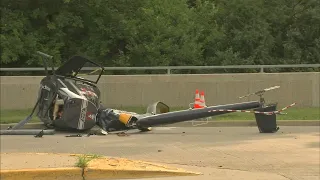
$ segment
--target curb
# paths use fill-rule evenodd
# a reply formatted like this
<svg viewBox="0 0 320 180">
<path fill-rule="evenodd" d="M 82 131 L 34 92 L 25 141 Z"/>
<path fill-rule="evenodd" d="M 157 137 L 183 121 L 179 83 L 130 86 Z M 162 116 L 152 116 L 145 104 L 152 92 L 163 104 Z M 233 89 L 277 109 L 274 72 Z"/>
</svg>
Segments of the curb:
<svg viewBox="0 0 320 180">
<path fill-rule="evenodd" d="M 82 169 L 80 168 L 39 168 L 37 169 L 29 169 L 9 170 L 1 170 L 0 173 L 0 178 L 4 180 L 33 180 L 35 179 L 40 180 L 62 180 L 67 179 L 74 180 L 78 180 L 82 179 Z"/>
<path fill-rule="evenodd" d="M 250 127 L 257 126 L 256 122 L 255 121 L 247 120 L 236 120 L 232 121 L 230 120 L 218 120 L 216 121 L 207 121 L 209 122 L 203 121 L 194 121 L 194 123 L 190 122 L 181 122 L 173 124 L 166 125 L 162 125 L 162 127 L 195 127 L 193 126 L 200 127 Z M 320 120 L 278 120 L 277 123 L 278 126 L 320 126 Z M 31 123 L 24 125 L 23 129 L 43 129 L 46 127 L 41 123 Z M 14 123 L 10 124 L 0 124 L 1 128 L 1 130 L 6 129 L 11 126 L 13 126 L 17 123 Z"/>
<path fill-rule="evenodd" d="M 170 177 L 185 176 L 189 176 L 202 175 L 199 173 L 178 172 L 162 171 L 155 171 L 143 170 L 145 171 L 139 170 L 120 170 L 102 169 L 86 168 L 84 172 L 84 176 L 86 180 L 92 180 L 113 179 L 126 179 L 130 178 L 131 179 L 151 178 Z"/>
<path fill-rule="evenodd" d="M 122 179 L 120 178 L 129 179 L 127 178 L 134 179 L 160 177 L 194 176 L 198 175 L 202 175 L 202 173 L 187 171 L 183 169 L 178 168 L 170 167 L 160 164 L 143 161 L 135 160 L 131 160 L 123 158 L 105 157 L 98 157 L 89 160 L 87 166 L 83 167 L 56 167 L 52 168 L 46 167 L 19 169 L 12 169 L 0 170 L 0 178 L 4 180 L 35 180 L 33 179 L 42 180 L 83 180 L 81 179 L 90 180 L 113 179 Z M 40 156 L 43 155 L 47 156 L 54 155 L 64 155 L 65 157 L 74 156 L 78 156 L 79 158 L 84 155 L 69 154 L 63 153 L 62 154 L 56 153 L 17 153 L 26 157 L 31 154 Z M 14 156 L 16 153 L 5 153 L 5 154 Z M 59 158 L 56 160 L 59 161 Z"/>
<path fill-rule="evenodd" d="M 46 168 L 30 169 L 8 170 L 0 170 L 0 178 L 4 180 L 35 180 L 33 179 L 42 180 L 80 180 L 84 179 L 89 180 L 114 179 L 129 179 L 127 178 L 133 179 L 148 178 L 161 177 L 192 176 L 201 175 L 201 173 L 187 172 L 169 171 L 165 171 L 157 170 L 159 171 L 143 170 L 128 170 L 114 169 L 92 168 L 83 168 L 85 169 L 75 167 L 73 168 Z"/>
</svg>

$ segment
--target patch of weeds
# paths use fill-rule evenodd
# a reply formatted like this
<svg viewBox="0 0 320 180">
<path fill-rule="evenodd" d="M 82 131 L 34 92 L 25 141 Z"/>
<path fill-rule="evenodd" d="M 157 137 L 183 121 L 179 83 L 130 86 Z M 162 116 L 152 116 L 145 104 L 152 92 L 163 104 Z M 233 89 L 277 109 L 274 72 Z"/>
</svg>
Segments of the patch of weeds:
<svg viewBox="0 0 320 180">
<path fill-rule="evenodd" d="M 100 155 L 92 154 L 90 155 L 82 155 L 78 156 L 78 160 L 75 165 L 77 167 L 84 168 L 88 166 L 89 161 L 92 161 L 90 160 L 102 157 Z"/>
<path fill-rule="evenodd" d="M 94 154 L 86 154 L 78 156 L 78 160 L 75 165 L 77 167 L 81 168 L 82 170 L 82 176 L 83 180 L 85 180 L 85 169 L 88 165 L 88 164 L 92 159 L 96 159 L 102 157 L 102 156 Z"/>
</svg>

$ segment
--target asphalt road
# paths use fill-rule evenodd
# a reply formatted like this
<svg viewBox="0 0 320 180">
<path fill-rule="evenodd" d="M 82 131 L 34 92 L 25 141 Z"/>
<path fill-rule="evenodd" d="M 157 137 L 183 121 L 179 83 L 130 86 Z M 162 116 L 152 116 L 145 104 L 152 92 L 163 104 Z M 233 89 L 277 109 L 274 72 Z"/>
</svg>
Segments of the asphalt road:
<svg viewBox="0 0 320 180">
<path fill-rule="evenodd" d="M 271 134 L 261 134 L 256 127 L 194 127 L 190 128 L 182 127 L 159 127 L 150 132 L 142 133 L 137 133 L 136 131 L 128 132 L 128 136 L 119 136 L 115 134 L 110 134 L 106 136 L 74 137 L 65 137 L 66 134 L 47 135 L 42 138 L 35 138 L 32 136 L 1 136 L 1 152 L 45 152 L 68 153 L 87 153 L 121 157 L 167 164 L 189 170 L 203 173 L 205 175 L 193 177 L 160 178 L 164 180 L 175 179 L 206 179 L 210 180 L 221 179 L 263 179 L 286 180 L 319 180 L 320 152 L 320 129 L 316 126 L 308 126 L 302 127 L 294 126 L 281 127 L 277 133 Z"/>
</svg>

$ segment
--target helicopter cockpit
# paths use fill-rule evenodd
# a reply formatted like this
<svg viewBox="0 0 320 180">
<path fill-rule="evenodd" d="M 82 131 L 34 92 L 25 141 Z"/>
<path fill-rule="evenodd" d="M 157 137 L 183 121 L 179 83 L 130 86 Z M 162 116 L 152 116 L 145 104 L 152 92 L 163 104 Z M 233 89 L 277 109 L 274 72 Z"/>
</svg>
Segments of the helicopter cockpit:
<svg viewBox="0 0 320 180">
<path fill-rule="evenodd" d="M 56 70 L 55 74 L 58 76 L 66 78 L 70 78 L 78 81 L 91 83 L 92 84 L 97 84 L 104 70 L 104 68 L 96 63 L 85 58 L 80 56 L 74 56 L 66 62 L 60 67 Z"/>
</svg>

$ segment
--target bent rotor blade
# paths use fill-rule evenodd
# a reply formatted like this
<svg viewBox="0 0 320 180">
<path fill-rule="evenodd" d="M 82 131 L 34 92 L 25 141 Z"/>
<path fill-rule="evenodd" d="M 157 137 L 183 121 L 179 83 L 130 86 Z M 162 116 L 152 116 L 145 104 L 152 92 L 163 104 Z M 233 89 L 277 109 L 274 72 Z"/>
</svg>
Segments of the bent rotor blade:
<svg viewBox="0 0 320 180">
<path fill-rule="evenodd" d="M 248 95 L 241 96 L 239 97 L 240 99 L 246 97 L 251 96 L 249 95 L 253 95 L 257 94 L 255 95 L 259 94 L 272 90 L 280 88 L 280 86 L 272 86 L 274 87 L 266 88 L 264 89 L 256 92 L 247 94 Z"/>
<path fill-rule="evenodd" d="M 17 129 L 23 126 L 31 120 L 34 113 L 39 103 L 40 99 L 41 98 L 39 98 L 36 103 L 31 113 L 28 117 L 21 121 L 17 124 L 11 128 L 12 130 Z"/>
<path fill-rule="evenodd" d="M 32 116 L 33 115 L 29 115 L 28 117 L 21 121 L 17 124 L 11 128 L 11 130 L 18 129 L 23 126 L 31 120 Z"/>
</svg>

